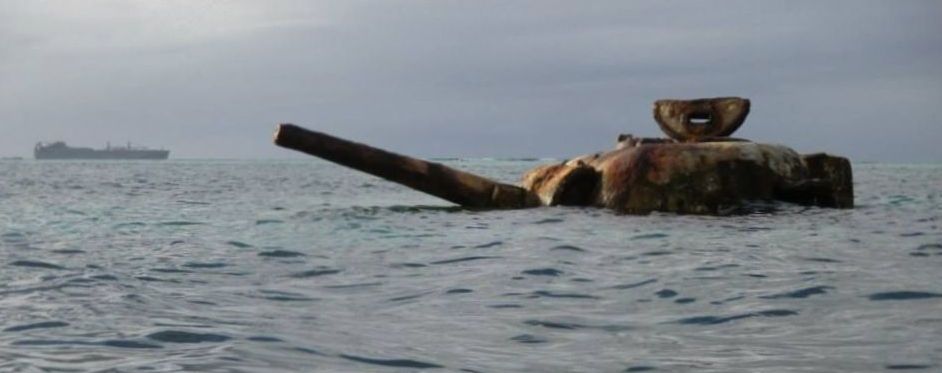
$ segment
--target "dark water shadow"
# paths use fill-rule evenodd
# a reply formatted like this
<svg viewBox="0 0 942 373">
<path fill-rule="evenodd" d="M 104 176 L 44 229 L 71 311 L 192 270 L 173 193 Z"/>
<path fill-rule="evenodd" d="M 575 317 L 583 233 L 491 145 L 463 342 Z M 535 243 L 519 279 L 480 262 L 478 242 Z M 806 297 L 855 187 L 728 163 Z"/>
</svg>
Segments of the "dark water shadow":
<svg viewBox="0 0 942 373">
<path fill-rule="evenodd" d="M 435 368 L 443 368 L 443 366 L 441 365 L 409 359 L 386 359 L 370 358 L 345 354 L 340 354 L 339 357 L 352 361 L 368 364 L 387 367 L 406 368 L 422 369 Z"/>
<path fill-rule="evenodd" d="M 10 266 L 26 267 L 48 269 L 61 270 L 66 269 L 65 267 L 58 265 L 40 261 L 28 260 L 18 260 L 7 264 Z"/>
<path fill-rule="evenodd" d="M 770 310 L 754 312 L 730 316 L 700 316 L 681 319 L 674 322 L 675 323 L 689 325 L 712 325 L 721 324 L 743 319 L 755 317 L 781 317 L 798 315 L 798 311 L 781 309 L 777 309 L 775 310 Z"/>
<path fill-rule="evenodd" d="M 3 332 L 18 332 L 28 330 L 46 328 L 53 328 L 64 327 L 70 325 L 69 323 L 58 321 L 48 321 L 42 322 L 21 325 L 9 327 L 3 330 Z"/>
<path fill-rule="evenodd" d="M 146 338 L 162 342 L 171 343 L 196 343 L 219 342 L 229 341 L 232 338 L 224 335 L 208 333 L 198 333 L 175 330 L 167 330 L 148 334 Z"/>
<path fill-rule="evenodd" d="M 160 345 L 131 340 L 115 340 L 93 341 L 65 340 L 20 340 L 12 342 L 12 345 L 19 346 L 101 346 L 121 348 L 140 349 L 157 349 L 164 347 Z"/>
<path fill-rule="evenodd" d="M 887 292 L 875 293 L 868 296 L 868 299 L 872 301 L 892 301 L 915 300 L 935 298 L 942 298 L 942 294 L 936 293 L 916 291 L 894 291 L 892 292 Z"/>
<path fill-rule="evenodd" d="M 815 286 L 784 293 L 762 296 L 758 297 L 764 299 L 771 299 L 794 298 L 807 298 L 813 295 L 827 294 L 828 290 L 834 289 L 834 287 L 828 286 Z"/>
</svg>

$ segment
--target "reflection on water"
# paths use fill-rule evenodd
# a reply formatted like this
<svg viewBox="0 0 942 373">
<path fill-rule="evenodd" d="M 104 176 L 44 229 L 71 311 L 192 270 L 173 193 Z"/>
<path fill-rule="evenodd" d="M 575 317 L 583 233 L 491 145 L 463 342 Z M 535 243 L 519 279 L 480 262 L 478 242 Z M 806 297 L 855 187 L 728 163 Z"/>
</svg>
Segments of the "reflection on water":
<svg viewBox="0 0 942 373">
<path fill-rule="evenodd" d="M 620 216 L 596 209 L 546 208 L 523 211 L 469 211 L 353 171 L 314 161 L 19 162 L 0 163 L 0 371 L 104 370 L 129 371 L 411 371 L 429 369 L 474 372 L 541 371 L 641 372 L 646 371 L 751 372 L 759 370 L 852 372 L 894 370 L 934 371 L 942 369 L 942 231 L 942 166 L 857 165 L 857 210 L 833 210 L 782 205 L 743 216 L 707 217 L 670 215 Z M 511 182 L 537 160 L 452 160 L 446 163 Z"/>
</svg>

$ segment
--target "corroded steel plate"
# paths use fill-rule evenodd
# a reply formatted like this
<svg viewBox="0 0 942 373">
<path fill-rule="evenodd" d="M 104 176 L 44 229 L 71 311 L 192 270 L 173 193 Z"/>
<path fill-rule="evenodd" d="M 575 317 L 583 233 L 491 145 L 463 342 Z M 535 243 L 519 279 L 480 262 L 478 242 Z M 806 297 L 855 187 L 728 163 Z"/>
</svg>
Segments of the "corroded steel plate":
<svg viewBox="0 0 942 373">
<path fill-rule="evenodd" d="M 670 137 L 679 141 L 688 142 L 696 142 L 706 139 L 717 137 L 728 137 L 741 126 L 749 112 L 751 102 L 747 99 L 736 97 L 713 98 L 688 100 L 657 100 L 654 105 L 654 117 L 661 129 Z"/>
</svg>

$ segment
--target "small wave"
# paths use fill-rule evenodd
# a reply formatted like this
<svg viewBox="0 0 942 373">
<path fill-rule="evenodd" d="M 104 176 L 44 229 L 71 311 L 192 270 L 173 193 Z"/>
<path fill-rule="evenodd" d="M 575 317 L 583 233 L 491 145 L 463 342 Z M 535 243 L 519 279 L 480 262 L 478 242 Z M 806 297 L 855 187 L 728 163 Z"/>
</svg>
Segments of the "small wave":
<svg viewBox="0 0 942 373">
<path fill-rule="evenodd" d="M 183 267 L 192 268 L 220 268 L 228 266 L 228 264 L 219 262 L 211 262 L 207 263 L 199 262 L 187 262 L 182 265 Z"/>
<path fill-rule="evenodd" d="M 674 253 L 670 251 L 660 250 L 654 250 L 656 251 L 651 251 L 642 253 L 641 255 L 646 256 L 661 256 L 673 254 Z"/>
<path fill-rule="evenodd" d="M 239 248 L 248 248 L 253 247 L 253 245 L 238 241 L 232 240 L 226 242 L 226 244 Z"/>
<path fill-rule="evenodd" d="M 179 280 L 171 279 L 165 279 L 149 276 L 136 276 L 135 279 L 148 282 L 157 282 L 176 283 L 180 283 L 180 281 Z"/>
<path fill-rule="evenodd" d="M 564 293 L 554 292 L 542 290 L 538 290 L 531 293 L 531 297 L 538 298 L 538 297 L 559 298 L 587 299 L 598 299 L 599 297 L 587 294 L 577 293 Z"/>
<path fill-rule="evenodd" d="M 321 356 L 329 356 L 326 354 L 321 352 L 314 349 L 303 347 L 293 347 L 292 350 L 300 352 L 307 354 Z"/>
<path fill-rule="evenodd" d="M 920 364 L 892 364 L 884 366 L 888 370 L 917 370 L 928 369 L 934 366 L 931 365 Z"/>
<path fill-rule="evenodd" d="M 9 263 L 10 266 L 30 267 L 37 268 L 49 269 L 62 270 L 66 268 L 58 265 L 40 261 L 26 260 L 20 260 Z"/>
<path fill-rule="evenodd" d="M 802 257 L 804 258 L 800 258 L 800 259 L 808 261 L 826 263 L 841 263 L 842 261 L 836 259 L 820 257 Z"/>
<path fill-rule="evenodd" d="M 611 288 L 615 289 L 619 289 L 619 290 L 635 288 L 654 283 L 658 282 L 657 281 L 657 279 L 650 279 L 642 281 L 636 283 L 619 285 L 616 285 Z"/>
<path fill-rule="evenodd" d="M 916 250 L 935 250 L 942 251 L 942 244 L 935 243 L 932 243 L 928 244 L 924 244 L 917 247 Z"/>
<path fill-rule="evenodd" d="M 211 203 L 210 202 L 198 201 L 182 200 L 178 200 L 177 203 L 188 205 L 211 205 Z"/>
<path fill-rule="evenodd" d="M 715 271 L 723 269 L 740 267 L 739 266 L 741 265 L 735 264 L 724 264 L 726 265 L 710 266 L 706 266 L 698 267 L 693 270 L 697 271 Z"/>
<path fill-rule="evenodd" d="M 134 227 L 139 227 L 146 226 L 146 223 L 140 222 L 128 222 L 126 223 L 122 223 L 116 224 L 112 226 L 112 229 L 120 229 Z"/>
<path fill-rule="evenodd" d="M 153 272 L 164 273 L 193 273 L 193 271 L 183 269 L 173 268 L 150 268 L 152 269 L 148 269 Z"/>
<path fill-rule="evenodd" d="M 10 327 L 3 330 L 5 332 L 16 332 L 34 329 L 49 328 L 55 328 L 69 326 L 69 324 L 65 322 L 57 321 L 47 321 L 45 322 L 41 322 Z"/>
<path fill-rule="evenodd" d="M 204 225 L 206 224 L 202 222 L 188 221 L 168 221 L 166 222 L 162 222 L 158 223 L 158 225 L 163 226 L 189 226 L 200 225 Z"/>
<path fill-rule="evenodd" d="M 529 334 L 522 334 L 510 338 L 510 340 L 516 342 L 526 344 L 537 344 L 546 343 L 547 339 Z"/>
<path fill-rule="evenodd" d="M 904 195 L 892 195 L 887 197 L 888 201 L 888 204 L 896 206 L 896 205 L 900 205 L 905 204 L 916 201 L 914 198 Z"/>
<path fill-rule="evenodd" d="M 652 239 L 665 238 L 669 236 L 668 234 L 662 233 L 651 233 L 649 234 L 643 234 L 634 236 L 630 239 L 635 240 L 643 240 Z"/>
<path fill-rule="evenodd" d="M 545 328 L 556 329 L 573 330 L 586 328 L 585 325 L 576 323 L 558 322 L 532 319 L 524 321 L 524 324 L 532 326 L 544 327 Z"/>
<path fill-rule="evenodd" d="M 390 267 L 397 268 L 420 268 L 427 267 L 427 265 L 426 264 L 418 263 L 412 263 L 406 262 L 408 263 L 395 263 L 390 265 Z"/>
<path fill-rule="evenodd" d="M 394 302 L 398 302 L 400 301 L 416 299 L 424 296 L 428 294 L 426 293 L 420 293 L 422 294 L 418 294 L 389 298 L 388 301 Z"/>
<path fill-rule="evenodd" d="M 224 335 L 207 333 L 196 333 L 184 331 L 172 330 L 167 330 L 148 334 L 146 337 L 153 340 L 170 343 L 193 343 L 216 342 L 223 342 L 232 338 Z"/>
<path fill-rule="evenodd" d="M 942 256 L 942 244 L 934 243 L 924 244 L 917 247 L 915 251 L 910 253 L 911 256 L 926 257 L 930 255 L 930 251 L 934 252 L 934 254 L 938 256 Z"/>
<path fill-rule="evenodd" d="M 501 258 L 497 256 L 468 256 L 470 257 L 465 257 L 438 261 L 430 262 L 430 264 L 434 265 L 449 264 L 463 262 L 480 260 Z"/>
<path fill-rule="evenodd" d="M 487 306 L 490 308 L 499 309 L 514 309 L 523 308 L 523 306 L 518 304 L 496 304 L 495 305 L 491 305 Z"/>
<path fill-rule="evenodd" d="M 264 296 L 261 298 L 268 300 L 279 302 L 305 302 L 314 301 L 318 299 L 297 295 L 271 295 L 269 296 Z"/>
<path fill-rule="evenodd" d="M 938 298 L 942 298 L 942 294 L 936 293 L 916 291 L 894 291 L 892 292 L 887 292 L 875 293 L 868 296 L 869 300 L 874 301 L 888 301 L 911 300 Z"/>
<path fill-rule="evenodd" d="M 700 325 L 714 325 L 754 317 L 780 317 L 798 315 L 798 312 L 793 310 L 778 309 L 774 310 L 768 310 L 729 316 L 701 316 L 686 318 L 676 321 L 677 324 Z"/>
<path fill-rule="evenodd" d="M 663 289 L 655 293 L 655 295 L 662 299 L 667 298 L 671 298 L 678 295 L 679 294 L 675 291 L 671 289 Z"/>
<path fill-rule="evenodd" d="M 268 251 L 260 252 L 256 255 L 264 257 L 271 257 L 284 258 L 305 256 L 305 254 L 299 252 L 284 250 L 274 250 Z"/>
<path fill-rule="evenodd" d="M 423 369 L 434 368 L 443 368 L 442 365 L 414 360 L 408 359 L 386 359 L 370 358 L 352 355 L 340 354 L 340 357 L 348 360 L 363 363 L 388 367 L 407 368 Z"/>
<path fill-rule="evenodd" d="M 641 372 L 645 372 L 657 370 L 658 369 L 652 366 L 633 366 L 628 368 L 627 368 L 623 371 L 626 373 Z"/>
<path fill-rule="evenodd" d="M 828 286 L 815 286 L 813 287 L 805 288 L 789 292 L 784 293 L 765 296 L 761 296 L 758 298 L 769 299 L 792 298 L 807 298 L 813 295 L 826 294 L 830 290 L 835 288 Z"/>
<path fill-rule="evenodd" d="M 560 276 L 564 272 L 554 268 L 540 268 L 538 269 L 534 269 L 526 270 L 522 271 L 523 274 L 537 276 L 555 276 L 553 277 Z"/>
<path fill-rule="evenodd" d="M 276 224 L 284 223 L 284 221 L 283 220 L 273 219 L 258 219 L 260 220 L 256 220 L 255 224 L 257 225 Z"/>
<path fill-rule="evenodd" d="M 311 270 L 305 271 L 292 274 L 290 277 L 297 278 L 308 278 L 317 277 L 336 274 L 342 272 L 337 269 L 313 269 Z"/>
<path fill-rule="evenodd" d="M 12 345 L 19 346 L 41 346 L 64 345 L 68 345 L 72 344 L 79 345 L 90 345 L 95 344 L 92 342 L 84 341 L 62 340 L 19 340 L 12 342 Z"/>
<path fill-rule="evenodd" d="M 143 349 L 155 349 L 162 348 L 162 346 L 155 344 L 146 343 L 137 341 L 129 340 L 107 340 L 96 343 L 103 346 L 122 348 Z"/>
<path fill-rule="evenodd" d="M 570 245 L 560 245 L 550 248 L 551 251 L 568 251 L 581 252 L 585 252 L 586 250 L 582 248 L 576 246 Z"/>
<path fill-rule="evenodd" d="M 748 226 L 746 227 L 738 228 L 738 231 L 743 232 L 751 232 L 766 231 L 770 231 L 774 229 L 770 227 L 754 226 Z"/>
<path fill-rule="evenodd" d="M 745 296 L 741 295 L 730 297 L 718 301 L 714 301 L 710 302 L 710 304 L 717 305 L 719 305 L 734 301 L 745 299 Z"/>
<path fill-rule="evenodd" d="M 266 336 L 252 336 L 247 338 L 246 339 L 246 340 L 258 342 L 283 342 L 285 341 L 281 339 L 276 337 Z"/>
<path fill-rule="evenodd" d="M 115 340 L 93 341 L 63 340 L 19 340 L 12 343 L 13 345 L 26 346 L 44 346 L 67 345 L 101 346 L 121 348 L 144 349 L 155 349 L 162 348 L 162 346 L 153 344 L 130 340 Z"/>
<path fill-rule="evenodd" d="M 53 250 L 50 252 L 57 254 L 66 254 L 64 255 L 81 254 L 86 253 L 86 251 L 77 249 L 62 249 L 58 250 Z"/>
<path fill-rule="evenodd" d="M 340 285 L 334 285 L 324 286 L 324 288 L 331 289 L 345 289 L 364 288 L 369 287 L 380 286 L 384 284 L 381 282 L 370 282 L 368 283 L 360 283 Z"/>
<path fill-rule="evenodd" d="M 26 235 L 20 232 L 8 232 L 6 233 L 0 234 L 0 240 L 7 243 L 11 243 L 26 242 Z"/>
<path fill-rule="evenodd" d="M 494 242 L 489 242 L 487 243 L 474 246 L 473 248 L 487 248 L 499 246 L 503 245 L 503 241 L 492 241 Z"/>
</svg>

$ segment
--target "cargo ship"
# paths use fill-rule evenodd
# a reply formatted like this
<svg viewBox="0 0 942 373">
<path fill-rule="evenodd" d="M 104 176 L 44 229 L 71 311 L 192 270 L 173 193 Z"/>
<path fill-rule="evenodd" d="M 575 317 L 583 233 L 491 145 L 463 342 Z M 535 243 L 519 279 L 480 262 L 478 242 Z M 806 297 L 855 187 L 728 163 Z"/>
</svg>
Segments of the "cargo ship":
<svg viewBox="0 0 942 373">
<path fill-rule="evenodd" d="M 168 158 L 169 154 L 169 150 L 157 149 L 151 149 L 140 147 L 132 147 L 130 143 L 123 147 L 112 147 L 109 142 L 105 149 L 95 149 L 83 147 L 70 147 L 64 142 L 58 141 L 50 143 L 37 143 L 34 149 L 34 157 L 39 160 L 48 159 L 87 159 L 132 160 L 164 160 Z"/>
</svg>

